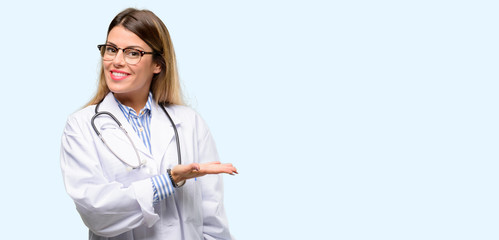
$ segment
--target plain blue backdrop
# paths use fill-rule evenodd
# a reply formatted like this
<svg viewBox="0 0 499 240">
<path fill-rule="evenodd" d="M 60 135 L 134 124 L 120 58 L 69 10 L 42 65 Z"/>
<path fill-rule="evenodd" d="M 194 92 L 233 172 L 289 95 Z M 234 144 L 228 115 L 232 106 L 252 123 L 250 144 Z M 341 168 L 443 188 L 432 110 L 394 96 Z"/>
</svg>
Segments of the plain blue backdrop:
<svg viewBox="0 0 499 240">
<path fill-rule="evenodd" d="M 232 232 L 239 239 L 499 239 L 498 179 L 499 155 L 498 75 L 499 5 L 494 1 L 365 1 L 259 1 L 20 1 L 3 2 L 0 23 L 1 102 L 5 108 L 1 118 L 2 134 L 1 219 L 3 239 L 87 239 L 87 230 L 64 189 L 59 166 L 60 139 L 67 116 L 84 105 L 95 91 L 100 59 L 96 46 L 104 42 L 108 24 L 115 15 L 126 7 L 146 8 L 155 12 L 169 28 L 175 46 L 181 79 L 187 101 L 208 123 L 215 138 L 222 161 L 233 163 L 241 173 L 237 176 L 225 176 L 225 203 Z"/>
</svg>

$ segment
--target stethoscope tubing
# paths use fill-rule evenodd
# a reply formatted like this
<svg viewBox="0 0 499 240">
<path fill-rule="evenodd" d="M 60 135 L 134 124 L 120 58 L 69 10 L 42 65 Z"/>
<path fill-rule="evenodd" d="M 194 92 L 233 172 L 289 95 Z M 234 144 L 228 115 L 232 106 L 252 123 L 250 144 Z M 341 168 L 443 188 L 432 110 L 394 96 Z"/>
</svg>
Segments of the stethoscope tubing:
<svg viewBox="0 0 499 240">
<path fill-rule="evenodd" d="M 168 112 L 166 111 L 165 106 L 161 106 L 161 108 L 163 111 L 167 116 L 172 125 L 174 131 L 176 144 L 177 149 L 178 165 L 181 165 L 181 151 L 180 146 L 179 135 L 175 124 Z"/>
<path fill-rule="evenodd" d="M 123 163 L 133 169 L 137 169 L 146 164 L 144 160 L 144 163 L 140 158 L 139 154 L 135 145 L 130 137 L 128 133 L 122 125 L 120 121 L 111 113 L 106 111 L 98 111 L 101 101 L 96 106 L 95 111 L 95 115 L 91 119 L 91 124 L 94 130 L 101 140 L 112 153 Z M 109 146 L 95 125 L 94 119 L 101 115 L 105 115 L 109 116 L 117 123 L 120 128 L 125 134 L 133 147 L 138 160 L 139 165 L 132 165 L 126 162 L 113 151 Z M 161 108 L 168 118 L 172 126 L 174 131 L 177 150 L 178 164 L 181 165 L 181 153 L 179 137 L 178 131 L 175 124 L 173 120 L 167 111 L 166 112 L 165 106 L 161 106 Z"/>
</svg>

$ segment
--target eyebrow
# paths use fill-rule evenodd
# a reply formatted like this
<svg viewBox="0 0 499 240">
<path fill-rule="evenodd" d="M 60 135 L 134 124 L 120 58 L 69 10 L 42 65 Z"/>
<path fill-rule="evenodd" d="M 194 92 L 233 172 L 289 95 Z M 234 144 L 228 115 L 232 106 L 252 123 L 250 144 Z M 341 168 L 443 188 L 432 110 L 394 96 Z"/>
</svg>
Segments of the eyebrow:
<svg viewBox="0 0 499 240">
<path fill-rule="evenodd" d="M 129 48 L 137 49 L 137 48 L 141 50 L 144 50 L 144 48 L 140 46 L 139 46 L 131 45 L 133 46 L 128 46 L 123 49 L 131 49 Z M 117 45 L 111 42 L 107 41 L 107 44 L 113 45 L 113 46 L 117 47 Z"/>
</svg>

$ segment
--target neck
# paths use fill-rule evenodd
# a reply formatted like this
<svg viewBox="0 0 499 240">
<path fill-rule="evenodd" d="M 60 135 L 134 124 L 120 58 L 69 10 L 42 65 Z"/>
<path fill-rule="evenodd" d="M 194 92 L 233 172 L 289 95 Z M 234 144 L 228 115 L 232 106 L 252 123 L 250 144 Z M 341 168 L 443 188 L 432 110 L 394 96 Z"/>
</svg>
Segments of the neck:
<svg viewBox="0 0 499 240">
<path fill-rule="evenodd" d="M 132 108 L 136 111 L 137 114 L 140 114 L 140 110 L 143 109 L 147 102 L 149 92 L 146 92 L 146 94 L 136 94 L 138 93 L 132 94 L 120 94 L 114 93 L 115 98 L 122 103 L 122 104 Z"/>
</svg>

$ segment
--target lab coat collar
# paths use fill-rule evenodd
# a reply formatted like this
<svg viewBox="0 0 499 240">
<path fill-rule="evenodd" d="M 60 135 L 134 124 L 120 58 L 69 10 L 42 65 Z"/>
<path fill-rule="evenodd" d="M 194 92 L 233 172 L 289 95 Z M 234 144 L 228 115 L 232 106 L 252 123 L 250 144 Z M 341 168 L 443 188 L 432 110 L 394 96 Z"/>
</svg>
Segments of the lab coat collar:
<svg viewBox="0 0 499 240">
<path fill-rule="evenodd" d="M 151 138 L 152 152 L 153 156 L 157 159 L 162 159 L 165 154 L 167 149 L 170 147 L 176 148 L 175 135 L 172 124 L 162 109 L 161 110 L 162 106 L 158 105 L 154 100 L 151 106 Z M 169 107 L 165 107 L 166 110 L 174 122 L 177 129 L 180 128 L 181 120 L 176 113 L 173 108 Z M 177 158 L 173 159 L 175 160 L 168 159 L 173 165 L 177 165 Z M 178 130 L 180 136 L 180 130 Z"/>
</svg>

